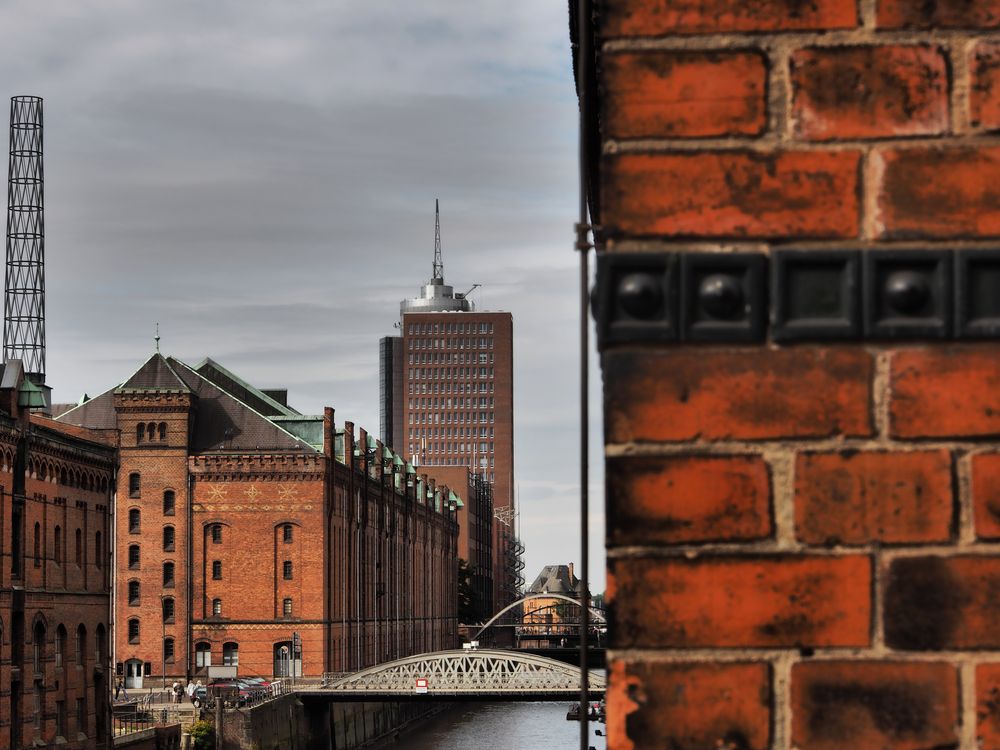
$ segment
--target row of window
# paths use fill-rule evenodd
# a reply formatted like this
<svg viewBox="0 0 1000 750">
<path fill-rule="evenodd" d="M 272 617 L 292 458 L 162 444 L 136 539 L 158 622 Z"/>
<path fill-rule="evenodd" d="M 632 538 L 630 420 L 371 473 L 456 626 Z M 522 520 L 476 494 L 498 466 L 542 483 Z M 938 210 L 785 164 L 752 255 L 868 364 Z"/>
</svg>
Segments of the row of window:
<svg viewBox="0 0 1000 750">
<path fill-rule="evenodd" d="M 409 443 L 409 454 L 424 456 L 431 454 L 456 454 L 467 455 L 475 451 L 481 454 L 494 453 L 494 442 L 471 443 L 461 442 L 428 442 Z"/>
<path fill-rule="evenodd" d="M 434 439 L 457 438 L 488 438 L 492 439 L 494 436 L 494 427 L 481 426 L 477 429 L 476 427 L 447 427 L 409 428 L 408 432 L 408 436 L 411 440 L 415 438 L 430 438 Z"/>
<path fill-rule="evenodd" d="M 407 336 L 444 333 L 445 334 L 476 334 L 494 333 L 493 323 L 458 322 L 436 323 L 412 323 L 407 326 Z"/>
<path fill-rule="evenodd" d="M 468 408 L 475 408 L 478 403 L 478 399 L 474 397 L 460 397 L 421 397 L 408 399 L 408 409 L 413 410 L 465 409 Z M 486 415 L 482 414 L 481 420 L 486 422 Z M 470 421 L 476 421 L 476 415 L 473 415 Z M 493 421 L 493 416 L 491 413 L 489 421 Z M 466 421 L 463 417 L 461 421 Z"/>
<path fill-rule="evenodd" d="M 167 426 L 165 422 L 155 423 L 140 423 L 136 425 L 136 443 L 152 442 L 157 440 L 161 442 L 166 440 Z"/>
<path fill-rule="evenodd" d="M 35 674 L 41 674 L 44 670 L 44 665 L 46 658 L 46 640 L 47 632 L 45 624 L 40 620 L 34 624 L 32 634 L 33 656 L 33 666 Z M 60 668 L 65 665 L 68 634 L 66 627 L 60 623 L 55 629 L 54 652 L 54 666 Z M 87 629 L 81 622 L 76 629 L 74 663 L 79 666 L 85 666 L 87 659 Z M 101 623 L 97 628 L 97 656 L 99 664 L 103 665 L 107 661 L 106 640 L 106 632 L 104 627 Z"/>
<path fill-rule="evenodd" d="M 86 561 L 86 546 L 83 531 L 79 527 L 75 531 L 75 565 L 82 566 Z M 34 526 L 33 543 L 33 559 L 34 567 L 40 567 L 42 560 L 42 535 L 40 523 L 36 522 Z M 54 550 L 53 559 L 56 564 L 63 564 L 63 545 L 62 530 L 60 525 L 55 525 L 54 530 Z M 102 535 L 99 530 L 95 535 L 95 565 L 99 568 L 103 567 L 103 556 Z"/>
<path fill-rule="evenodd" d="M 494 367 L 415 367 L 408 369 L 407 380 L 451 380 L 455 378 L 488 379 L 494 378 Z"/>
<path fill-rule="evenodd" d="M 421 364 L 446 365 L 451 364 L 494 364 L 494 354 L 484 352 L 476 353 L 426 352 L 418 352 L 408 354 L 408 365 Z"/>
<path fill-rule="evenodd" d="M 175 533 L 175 527 L 168 525 L 163 527 L 162 540 L 162 550 L 167 551 L 175 551 L 176 540 Z M 128 548 L 128 569 L 139 569 L 141 565 L 140 544 L 131 544 Z M 139 534 L 141 517 L 139 509 L 129 509 L 129 532 Z M 208 528 L 212 543 L 219 545 L 222 541 L 222 524 L 212 524 Z M 293 527 L 290 523 L 281 525 L 283 541 L 290 544 L 293 540 Z M 100 549 L 101 540 L 99 531 L 97 537 L 97 545 Z M 172 578 L 173 563 L 164 563 L 171 566 L 171 580 Z"/>
<path fill-rule="evenodd" d="M 410 424 L 428 423 L 471 424 L 485 424 L 494 422 L 494 412 L 436 411 L 430 411 L 415 409 L 410 411 L 408 420 Z M 478 407 L 484 409 L 490 409 L 494 407 L 493 399 L 480 398 Z M 476 399 L 471 399 L 473 408 L 477 408 Z"/>
<path fill-rule="evenodd" d="M 141 643 L 141 625 L 139 617 L 134 617 L 127 620 L 128 643 L 135 645 Z M 173 597 L 165 597 L 162 601 L 162 621 L 167 624 L 175 622 L 175 603 Z M 221 617 L 223 612 L 222 602 L 221 598 L 213 598 L 211 604 L 211 616 Z M 287 617 L 293 616 L 293 599 L 285 598 L 282 603 L 282 616 Z M 136 582 L 130 582 L 130 593 L 131 591 L 131 584 Z"/>
</svg>

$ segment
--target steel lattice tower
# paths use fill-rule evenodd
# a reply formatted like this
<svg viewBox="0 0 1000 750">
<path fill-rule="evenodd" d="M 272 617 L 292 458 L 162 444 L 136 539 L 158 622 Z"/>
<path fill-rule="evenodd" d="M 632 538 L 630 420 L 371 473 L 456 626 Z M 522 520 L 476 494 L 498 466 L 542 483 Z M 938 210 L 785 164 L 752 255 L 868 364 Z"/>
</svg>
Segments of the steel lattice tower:
<svg viewBox="0 0 1000 750">
<path fill-rule="evenodd" d="M 43 121 L 42 98 L 33 96 L 13 96 L 11 101 L 9 167 L 3 355 L 5 359 L 21 359 L 25 371 L 44 381 L 45 363 L 44 292 L 44 234 Z"/>
<path fill-rule="evenodd" d="M 435 227 L 434 256 L 432 280 L 441 280 L 443 283 L 443 265 L 441 247 L 440 222 L 439 217 L 439 202 L 437 198 L 435 201 Z"/>
</svg>

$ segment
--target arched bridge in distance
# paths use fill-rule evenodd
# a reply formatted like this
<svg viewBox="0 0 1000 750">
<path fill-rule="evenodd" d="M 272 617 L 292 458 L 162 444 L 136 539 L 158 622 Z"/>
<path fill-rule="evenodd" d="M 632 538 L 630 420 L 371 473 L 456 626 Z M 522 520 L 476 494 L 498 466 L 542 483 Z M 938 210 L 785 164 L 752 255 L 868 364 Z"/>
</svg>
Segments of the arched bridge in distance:
<svg viewBox="0 0 1000 750">
<path fill-rule="evenodd" d="M 295 691 L 303 698 L 323 698 L 334 701 L 419 700 L 543 701 L 563 701 L 578 698 L 580 689 L 580 668 L 538 655 L 507 650 L 479 649 L 458 649 L 417 655 L 382 664 L 348 675 L 327 674 L 320 686 L 302 686 Z M 590 693 L 596 698 L 603 697 L 606 690 L 606 679 L 592 670 L 589 674 Z"/>
</svg>

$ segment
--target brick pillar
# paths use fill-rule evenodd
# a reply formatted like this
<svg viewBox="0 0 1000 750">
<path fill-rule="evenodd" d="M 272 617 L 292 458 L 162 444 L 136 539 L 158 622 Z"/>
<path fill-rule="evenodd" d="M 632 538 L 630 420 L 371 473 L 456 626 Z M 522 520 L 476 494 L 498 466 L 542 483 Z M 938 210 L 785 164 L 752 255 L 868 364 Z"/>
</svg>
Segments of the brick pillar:
<svg viewBox="0 0 1000 750">
<path fill-rule="evenodd" d="M 677 750 L 839 749 L 1000 748 L 1000 329 L 1000 138 L 1000 0 L 914 0 L 599 0 L 597 19 L 601 129 L 599 266 L 596 305 L 604 381 L 611 644 L 608 734 L 611 749 L 668 747 Z"/>
</svg>

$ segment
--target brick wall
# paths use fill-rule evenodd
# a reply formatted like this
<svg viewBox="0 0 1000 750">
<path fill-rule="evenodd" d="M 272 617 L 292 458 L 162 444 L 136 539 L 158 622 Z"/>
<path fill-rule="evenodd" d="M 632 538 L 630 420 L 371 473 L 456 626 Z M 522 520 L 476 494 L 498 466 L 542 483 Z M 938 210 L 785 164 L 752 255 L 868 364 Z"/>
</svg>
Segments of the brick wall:
<svg viewBox="0 0 1000 750">
<path fill-rule="evenodd" d="M 609 584 L 612 618 L 608 731 L 610 748 L 803 748 L 1000 748 L 1000 451 L 1000 359 L 996 345 L 1000 266 L 990 252 L 1000 235 L 1000 65 L 1000 2 L 955 0 L 755 0 L 598 0 L 597 22 L 601 133 L 598 311 L 602 335 L 607 473 Z M 782 306 L 811 305 L 796 297 L 795 279 L 774 272 L 783 251 L 793 248 L 808 258 L 845 251 L 844 316 L 839 329 L 781 338 Z M 694 261 L 710 267 L 721 254 L 764 271 L 748 274 L 732 321 L 763 307 L 756 329 L 702 327 Z M 911 265 L 942 263 L 941 287 L 928 292 L 940 309 L 883 319 L 884 278 L 871 259 L 903 248 Z M 960 253 L 983 260 L 982 275 L 959 273 Z M 662 272 L 638 280 L 614 269 Z M 985 316 L 982 328 L 962 327 L 969 315 Z M 979 283 L 978 308 L 964 306 Z"/>
</svg>

